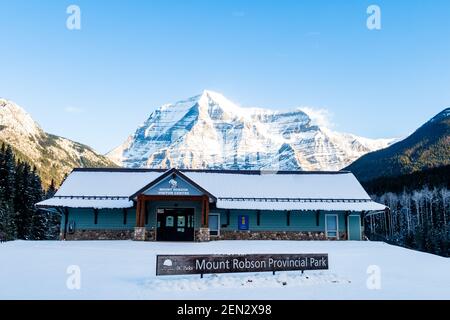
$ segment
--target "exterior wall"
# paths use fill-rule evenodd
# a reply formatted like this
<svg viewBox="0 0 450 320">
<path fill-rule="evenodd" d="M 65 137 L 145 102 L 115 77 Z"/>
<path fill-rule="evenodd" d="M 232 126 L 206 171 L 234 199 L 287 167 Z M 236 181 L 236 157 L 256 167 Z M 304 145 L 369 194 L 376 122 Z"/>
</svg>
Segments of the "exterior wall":
<svg viewBox="0 0 450 320">
<path fill-rule="evenodd" d="M 290 226 L 287 225 L 287 213 L 282 211 L 260 211 L 260 224 L 257 226 L 257 210 L 230 210 L 230 224 L 227 226 L 227 211 L 220 209 L 211 209 L 209 214 L 220 213 L 220 237 L 211 236 L 211 239 L 274 239 L 297 240 L 317 240 L 326 239 L 325 230 L 325 214 L 338 214 L 339 239 L 347 239 L 346 221 L 345 212 L 319 212 L 319 224 L 317 225 L 315 212 L 306 212 L 292 211 L 290 215 Z M 67 232 L 66 239 L 70 240 L 117 239 L 133 239 L 133 235 L 136 224 L 136 208 L 128 208 L 127 223 L 123 224 L 123 209 L 117 209 L 99 210 L 97 224 L 94 223 L 94 214 L 93 209 L 69 209 L 69 222 L 75 222 L 75 232 L 71 234 Z M 146 208 L 148 216 L 145 224 L 147 240 L 155 239 L 156 229 L 156 209 L 161 208 L 195 208 L 194 223 L 196 231 L 196 240 L 201 226 L 201 203 L 193 201 L 159 201 L 157 202 L 146 202 Z M 238 219 L 239 215 L 247 215 L 249 219 L 249 231 L 238 231 Z M 63 214 L 61 226 L 63 232 L 65 220 Z"/>
<path fill-rule="evenodd" d="M 220 213 L 221 230 L 228 231 L 238 230 L 238 217 L 241 215 L 249 215 L 249 227 L 250 231 L 287 231 L 325 232 L 325 214 L 338 214 L 338 226 L 340 232 L 346 232 L 345 221 L 345 212 L 325 212 L 321 211 L 319 215 L 319 225 L 316 224 L 316 212 L 298 211 L 292 211 L 290 215 L 290 226 L 287 225 L 287 213 L 278 211 L 261 211 L 260 216 L 260 225 L 257 225 L 257 210 L 230 210 L 230 224 L 226 227 L 227 219 L 227 215 L 226 210 L 211 209 L 210 214 L 216 213 Z"/>
<path fill-rule="evenodd" d="M 135 208 L 129 208 L 127 211 L 127 223 L 123 224 L 124 216 L 122 209 L 100 209 L 98 212 L 98 223 L 95 225 L 95 218 L 93 209 L 69 209 L 69 223 L 74 222 L 76 230 L 134 230 L 136 222 L 136 212 Z M 63 214 L 61 225 L 61 228 L 64 229 L 65 217 Z"/>
<path fill-rule="evenodd" d="M 230 210 L 230 224 L 227 226 L 227 211 L 219 209 L 212 209 L 209 214 L 220 213 L 220 220 L 221 228 L 219 237 L 211 237 L 211 239 L 236 239 L 245 240 L 249 239 L 274 240 L 323 240 L 327 239 L 325 229 L 325 216 L 328 214 L 337 214 L 338 218 L 339 240 L 345 240 L 348 238 L 346 224 L 346 219 L 345 212 L 327 212 L 321 211 L 319 214 L 319 223 L 317 225 L 316 212 L 298 211 L 292 211 L 290 214 L 290 222 L 288 226 L 287 221 L 287 212 L 283 211 L 266 211 L 262 210 L 260 213 L 260 225 L 257 224 L 257 210 Z M 238 217 L 246 214 L 249 218 L 249 231 L 238 230 Z"/>
<path fill-rule="evenodd" d="M 95 218 L 93 209 L 77 209 L 73 208 L 69 210 L 69 223 L 75 222 L 75 232 L 71 233 L 67 232 L 66 237 L 67 240 L 93 240 L 97 239 L 104 240 L 118 240 L 133 239 L 136 225 L 136 208 L 127 208 L 127 222 L 125 225 L 123 219 L 124 218 L 123 209 L 102 209 L 98 211 L 98 223 L 95 225 Z M 194 225 L 196 229 L 201 229 L 201 214 L 202 208 L 200 202 L 190 201 L 160 201 L 156 202 L 146 202 L 147 217 L 145 225 L 146 231 L 146 240 L 154 240 L 156 236 L 156 210 L 159 208 L 195 208 Z M 64 231 L 65 217 L 63 214 L 61 222 L 61 236 Z"/>
</svg>

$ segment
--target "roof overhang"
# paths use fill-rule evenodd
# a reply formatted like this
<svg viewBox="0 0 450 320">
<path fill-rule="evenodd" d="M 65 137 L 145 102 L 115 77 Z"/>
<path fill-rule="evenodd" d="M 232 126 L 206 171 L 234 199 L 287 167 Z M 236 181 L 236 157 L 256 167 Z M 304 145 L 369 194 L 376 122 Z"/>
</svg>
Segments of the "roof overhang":
<svg viewBox="0 0 450 320">
<path fill-rule="evenodd" d="M 386 206 L 383 205 L 370 200 L 361 200 L 319 199 L 223 199 L 219 198 L 216 204 L 217 208 L 222 209 L 255 210 L 280 211 L 335 211 L 368 212 L 385 210 Z"/>
<path fill-rule="evenodd" d="M 42 209 L 55 208 L 80 208 L 106 209 L 112 209 L 129 208 L 133 207 L 134 202 L 125 197 L 53 197 L 53 198 L 45 200 L 36 204 L 37 207 Z"/>
</svg>

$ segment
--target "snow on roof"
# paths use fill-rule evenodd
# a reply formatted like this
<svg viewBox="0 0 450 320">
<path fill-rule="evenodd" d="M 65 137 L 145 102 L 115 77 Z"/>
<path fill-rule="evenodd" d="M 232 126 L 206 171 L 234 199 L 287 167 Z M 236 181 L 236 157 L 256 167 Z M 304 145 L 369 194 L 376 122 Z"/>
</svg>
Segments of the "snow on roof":
<svg viewBox="0 0 450 320">
<path fill-rule="evenodd" d="M 369 196 L 352 173 L 348 172 L 288 172 L 268 173 L 253 171 L 180 170 L 181 173 L 207 191 L 217 199 L 217 207 L 227 209 L 289 210 L 336 210 L 365 211 L 384 210 L 384 206 L 371 201 Z M 38 204 L 40 206 L 56 206 L 87 208 L 124 208 L 133 206 L 130 197 L 166 172 L 162 170 L 138 169 L 76 169 L 70 174 L 54 197 Z M 121 196 L 121 199 L 113 199 Z"/>
<path fill-rule="evenodd" d="M 99 169 L 98 171 L 94 170 L 75 170 L 69 175 L 55 195 L 56 196 L 71 196 L 124 197 L 129 197 L 134 193 L 161 175 L 163 173 L 156 171 L 126 171 L 112 170 L 108 171 Z"/>
<path fill-rule="evenodd" d="M 281 211 L 295 210 L 300 211 L 314 211 L 318 210 L 329 211 L 352 211 L 356 212 L 367 211 L 381 211 L 385 209 L 385 206 L 372 201 L 355 202 L 343 201 L 339 202 L 325 201 L 310 202 L 298 201 L 264 201 L 263 199 L 255 200 L 246 199 L 248 200 L 226 199 L 228 200 L 218 199 L 216 204 L 217 208 L 224 209 L 237 209 L 258 210 Z"/>
<path fill-rule="evenodd" d="M 361 199 L 370 200 L 369 196 L 353 174 L 349 172 L 318 173 L 298 174 L 300 173 L 264 174 L 250 174 L 228 173 L 202 172 L 182 172 L 189 178 L 194 181 L 217 198 L 292 198 L 296 199 L 300 198 L 305 199 Z"/>
</svg>

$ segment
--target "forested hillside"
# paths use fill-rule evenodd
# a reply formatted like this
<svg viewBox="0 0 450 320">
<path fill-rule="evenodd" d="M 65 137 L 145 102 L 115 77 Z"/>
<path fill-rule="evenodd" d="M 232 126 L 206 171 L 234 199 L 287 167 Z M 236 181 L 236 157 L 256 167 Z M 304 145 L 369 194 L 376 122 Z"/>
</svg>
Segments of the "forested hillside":
<svg viewBox="0 0 450 320">
<path fill-rule="evenodd" d="M 386 212 L 371 216 L 366 219 L 366 235 L 375 240 L 383 240 L 410 248 L 450 257 L 450 226 L 449 222 L 450 208 L 450 193 L 449 189 L 450 179 L 450 165 L 406 175 L 387 178 L 380 178 L 363 184 L 375 201 L 386 204 L 390 209 L 390 213 Z"/>
</svg>

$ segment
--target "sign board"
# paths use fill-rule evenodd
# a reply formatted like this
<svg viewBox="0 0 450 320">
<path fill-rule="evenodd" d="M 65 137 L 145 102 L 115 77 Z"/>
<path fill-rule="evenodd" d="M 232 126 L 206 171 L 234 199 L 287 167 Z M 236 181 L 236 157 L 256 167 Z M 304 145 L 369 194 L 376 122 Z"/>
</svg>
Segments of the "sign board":
<svg viewBox="0 0 450 320">
<path fill-rule="evenodd" d="M 286 271 L 321 270 L 328 270 L 328 254 L 246 254 L 244 255 L 157 255 L 157 262 L 156 276 L 169 275 L 210 274 L 215 273 L 265 272 Z"/>
<path fill-rule="evenodd" d="M 157 195 L 178 196 L 195 196 L 202 195 L 203 193 L 183 179 L 179 177 L 175 176 L 171 176 L 166 178 L 154 186 L 143 192 L 143 194 L 148 195 Z"/>
<path fill-rule="evenodd" d="M 239 215 L 238 218 L 238 230 L 249 230 L 249 216 L 247 215 Z"/>
</svg>

